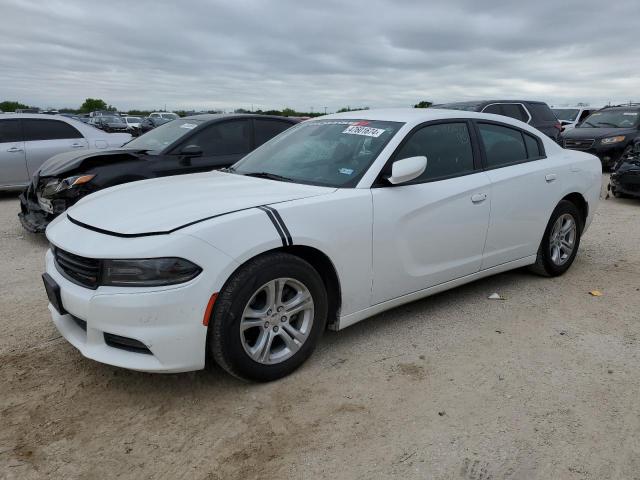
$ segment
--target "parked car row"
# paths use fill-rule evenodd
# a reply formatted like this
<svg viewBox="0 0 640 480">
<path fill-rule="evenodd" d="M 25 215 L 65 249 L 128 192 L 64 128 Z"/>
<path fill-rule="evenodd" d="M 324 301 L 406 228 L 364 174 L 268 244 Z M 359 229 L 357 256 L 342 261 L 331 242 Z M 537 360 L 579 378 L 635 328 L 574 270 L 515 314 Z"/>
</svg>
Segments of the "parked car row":
<svg viewBox="0 0 640 480">
<path fill-rule="evenodd" d="M 51 220 L 85 196 L 102 189 L 129 182 L 172 175 L 199 172 L 230 166 L 252 150 L 296 123 L 294 119 L 256 115 L 225 114 L 215 115 L 209 114 L 183 118 L 168 122 L 116 149 L 84 152 L 69 152 L 54 156 L 42 165 L 21 197 L 21 207 L 20 220 L 26 229 L 33 232 L 42 232 Z M 109 116 L 91 118 L 110 120 Z"/>
</svg>

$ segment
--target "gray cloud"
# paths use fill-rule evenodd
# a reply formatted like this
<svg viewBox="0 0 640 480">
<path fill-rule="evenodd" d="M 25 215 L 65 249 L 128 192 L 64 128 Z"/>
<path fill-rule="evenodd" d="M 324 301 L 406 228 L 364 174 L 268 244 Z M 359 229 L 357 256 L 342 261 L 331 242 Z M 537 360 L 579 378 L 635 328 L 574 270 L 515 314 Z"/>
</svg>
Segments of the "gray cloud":
<svg viewBox="0 0 640 480">
<path fill-rule="evenodd" d="M 85 97 L 99 97 L 120 108 L 233 108 L 237 107 L 317 109 L 367 105 L 373 107 L 408 106 L 422 99 L 445 101 L 495 97 L 540 99 L 555 104 L 585 101 L 597 104 L 640 99 L 640 73 L 633 60 L 640 58 L 640 47 L 635 40 L 640 9 L 638 0 L 621 0 L 607 4 L 588 0 L 517 2 L 500 0 L 398 1 L 389 0 L 304 2 L 292 0 L 257 0 L 166 2 L 151 0 L 97 2 L 78 0 L 19 1 L 0 0 L 0 16 L 4 22 L 0 35 L 0 97 L 46 107 L 78 106 Z"/>
</svg>

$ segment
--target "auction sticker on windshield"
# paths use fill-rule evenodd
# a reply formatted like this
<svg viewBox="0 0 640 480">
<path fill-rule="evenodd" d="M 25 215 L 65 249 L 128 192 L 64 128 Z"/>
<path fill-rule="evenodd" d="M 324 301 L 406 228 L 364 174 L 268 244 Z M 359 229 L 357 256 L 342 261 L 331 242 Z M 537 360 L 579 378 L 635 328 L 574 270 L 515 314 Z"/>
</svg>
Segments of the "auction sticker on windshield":
<svg viewBox="0 0 640 480">
<path fill-rule="evenodd" d="M 181 125 L 180 128 L 191 129 L 197 127 L 197 124 L 185 123 Z"/>
<path fill-rule="evenodd" d="M 383 129 L 375 128 L 371 127 L 354 125 L 351 125 L 345 129 L 342 133 L 346 134 L 359 135 L 378 138 L 385 130 Z"/>
</svg>

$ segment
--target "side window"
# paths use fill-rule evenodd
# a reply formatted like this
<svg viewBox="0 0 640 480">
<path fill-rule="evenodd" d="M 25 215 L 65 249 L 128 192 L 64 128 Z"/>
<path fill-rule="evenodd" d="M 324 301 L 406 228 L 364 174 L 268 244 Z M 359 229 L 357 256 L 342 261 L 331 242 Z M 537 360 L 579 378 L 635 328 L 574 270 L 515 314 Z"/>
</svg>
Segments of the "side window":
<svg viewBox="0 0 640 480">
<path fill-rule="evenodd" d="M 81 133 L 74 127 L 64 122 L 55 120 L 25 119 L 23 122 L 25 133 L 25 141 L 65 139 L 82 138 Z"/>
<path fill-rule="evenodd" d="M 0 123 L 0 143 L 8 143 L 19 142 L 23 141 L 22 133 L 20 127 L 20 120 L 2 120 Z"/>
<path fill-rule="evenodd" d="M 291 127 L 291 123 L 275 120 L 254 119 L 255 133 L 255 146 L 258 147 L 272 138 Z"/>
<path fill-rule="evenodd" d="M 399 150 L 395 157 L 396 160 L 415 156 L 427 156 L 427 166 L 424 173 L 413 182 L 417 183 L 464 175 L 474 171 L 473 152 L 467 124 L 460 122 L 429 125 L 415 131 Z"/>
<path fill-rule="evenodd" d="M 500 104 L 493 104 L 486 107 L 482 110 L 483 113 L 487 113 L 494 114 L 502 115 L 502 111 L 501 106 Z"/>
<path fill-rule="evenodd" d="M 524 136 L 528 157 L 530 159 L 539 158 L 543 156 L 541 152 L 540 147 L 538 140 L 531 135 L 523 133 L 523 138 Z"/>
<path fill-rule="evenodd" d="M 234 120 L 214 124 L 204 129 L 186 141 L 187 145 L 196 145 L 200 146 L 203 152 L 203 156 L 213 156 L 239 154 L 248 153 L 251 149 L 251 125 L 249 120 Z"/>
<path fill-rule="evenodd" d="M 509 117 L 525 122 L 527 122 L 528 118 L 529 118 L 527 114 L 522 105 L 518 104 L 502 104 L 502 114 Z"/>
<path fill-rule="evenodd" d="M 522 162 L 527 160 L 527 152 L 522 133 L 518 130 L 493 124 L 482 123 L 478 123 L 479 132 L 485 149 L 486 154 L 487 168 L 496 168 Z"/>
</svg>

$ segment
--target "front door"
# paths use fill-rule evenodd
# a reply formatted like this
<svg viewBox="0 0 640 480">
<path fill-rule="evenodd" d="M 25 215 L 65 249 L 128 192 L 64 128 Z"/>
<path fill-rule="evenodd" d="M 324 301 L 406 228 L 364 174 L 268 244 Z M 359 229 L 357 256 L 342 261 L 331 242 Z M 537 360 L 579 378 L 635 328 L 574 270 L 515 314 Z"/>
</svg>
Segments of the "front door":
<svg viewBox="0 0 640 480">
<path fill-rule="evenodd" d="M 381 186 L 372 190 L 374 219 L 373 232 L 373 305 L 474 273 L 480 269 L 490 214 L 490 183 L 486 174 L 479 169 L 479 154 L 471 139 L 469 122 L 461 120 L 443 123 L 429 123 L 413 131 L 392 157 L 391 161 L 416 156 L 427 156 L 427 166 L 425 172 L 410 184 Z"/>
</svg>

